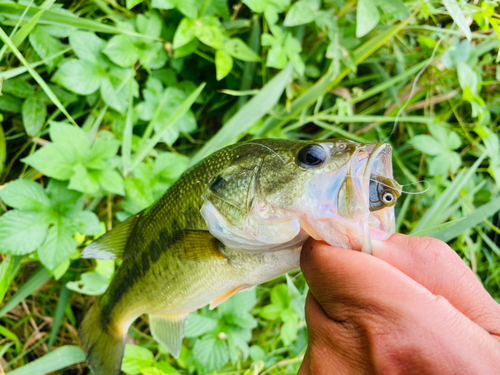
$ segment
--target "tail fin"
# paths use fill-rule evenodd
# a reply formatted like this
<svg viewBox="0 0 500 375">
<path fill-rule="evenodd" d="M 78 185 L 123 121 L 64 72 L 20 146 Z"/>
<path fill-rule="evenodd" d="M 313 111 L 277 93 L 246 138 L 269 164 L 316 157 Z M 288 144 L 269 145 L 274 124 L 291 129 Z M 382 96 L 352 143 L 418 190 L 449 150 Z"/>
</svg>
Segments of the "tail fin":
<svg viewBox="0 0 500 375">
<path fill-rule="evenodd" d="M 87 313 L 82 323 L 80 330 L 80 335 L 86 355 L 87 362 L 94 375 L 120 375 L 125 343 L 125 334 L 121 329 L 116 329 L 111 325 L 104 325 L 101 318 L 101 314 L 102 310 L 100 306 L 99 300 L 97 300 Z"/>
</svg>

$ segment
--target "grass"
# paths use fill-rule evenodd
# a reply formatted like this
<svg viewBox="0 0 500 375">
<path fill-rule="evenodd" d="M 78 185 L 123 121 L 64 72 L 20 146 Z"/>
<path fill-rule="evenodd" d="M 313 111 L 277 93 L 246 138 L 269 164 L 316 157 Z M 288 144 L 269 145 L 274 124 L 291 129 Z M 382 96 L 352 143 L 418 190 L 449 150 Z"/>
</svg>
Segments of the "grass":
<svg viewBox="0 0 500 375">
<path fill-rule="evenodd" d="M 249 1 L 196 2 L 195 8 L 159 9 L 157 1 L 88 1 L 47 2 L 0 3 L 0 76 L 2 80 L 0 144 L 0 308 L 0 364 L 4 372 L 14 374 L 87 374 L 77 330 L 83 317 L 95 298 L 89 290 L 107 287 L 115 263 L 80 259 L 80 250 L 96 236 L 157 200 L 184 170 L 216 150 L 234 142 L 258 138 L 323 139 L 339 136 L 362 142 L 389 141 L 394 149 L 394 175 L 409 193 L 397 204 L 397 227 L 399 232 L 432 236 L 447 241 L 469 265 L 492 296 L 500 303 L 500 152 L 499 33 L 500 16 L 488 1 L 466 3 L 460 12 L 474 21 L 468 26 L 450 16 L 439 1 L 378 1 L 381 22 L 365 35 L 358 35 L 370 20 L 359 19 L 354 0 L 323 1 L 319 10 L 311 6 L 311 23 L 292 18 L 295 1 L 272 14 L 262 12 Z M 214 311 L 203 309 L 191 319 L 207 323 L 189 326 L 180 359 L 176 360 L 151 338 L 147 317 L 139 317 L 129 332 L 124 371 L 128 374 L 214 374 L 263 375 L 294 374 L 298 370 L 308 342 L 303 310 L 307 286 L 299 270 L 265 284 Z M 35 215 L 42 215 L 48 223 L 40 240 L 28 232 L 28 242 L 16 248 L 13 238 L 26 227 L 36 226 Z M 62 228 L 55 247 L 43 246 L 53 228 Z M 77 231 L 67 212 L 70 208 L 86 219 Z M 15 228 L 5 219 L 10 211 L 25 221 Z M 185 18 L 197 18 L 187 31 L 179 32 Z M 242 40 L 238 50 L 230 49 L 227 41 Z M 242 335 L 238 346 L 231 335 L 237 331 Z M 388 6 L 400 4 L 400 12 L 390 12 Z M 407 106 L 394 127 L 397 114 L 407 102 Z M 244 324 L 231 318 L 242 313 Z M 414 77 L 427 65 L 417 83 Z M 28 185 L 12 185 L 23 179 Z"/>
</svg>

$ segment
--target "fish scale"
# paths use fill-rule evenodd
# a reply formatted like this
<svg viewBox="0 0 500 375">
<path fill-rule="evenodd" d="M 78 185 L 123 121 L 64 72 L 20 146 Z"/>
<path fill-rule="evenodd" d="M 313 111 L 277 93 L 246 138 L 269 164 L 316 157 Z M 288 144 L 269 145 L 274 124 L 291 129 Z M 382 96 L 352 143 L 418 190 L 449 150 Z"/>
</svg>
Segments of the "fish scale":
<svg viewBox="0 0 500 375">
<path fill-rule="evenodd" d="M 387 156 L 391 152 L 377 153 L 377 148 L 390 150 L 389 146 L 362 145 L 346 140 L 308 141 L 260 140 L 230 146 L 213 154 L 185 172 L 175 184 L 151 207 L 132 217 L 84 249 L 82 256 L 107 259 L 123 256 L 123 261 L 105 294 L 98 299 L 85 316 L 80 331 L 89 366 L 96 375 L 119 375 L 127 329 L 142 314 L 149 314 L 152 336 L 178 357 L 188 313 L 209 304 L 213 308 L 235 293 L 267 281 L 298 267 L 302 244 L 311 236 L 325 240 L 333 245 L 347 247 L 353 242 L 349 236 L 369 235 L 355 228 L 342 228 L 344 221 L 368 223 L 369 182 L 358 181 L 357 185 L 367 189 L 340 194 L 347 170 L 353 162 L 361 172 L 369 159 L 379 158 L 373 174 L 390 187 L 392 172 Z M 341 196 L 350 197 L 351 202 L 345 202 L 352 212 L 367 216 L 347 218 L 338 215 L 336 201 Z M 310 160 L 318 160 L 317 155 L 323 158 L 321 166 L 308 166 L 300 159 L 303 152 L 317 152 Z M 386 214 L 375 216 L 370 220 L 384 229 L 386 218 L 391 218 L 392 210 Z M 325 222 L 334 225 L 339 234 L 332 240 L 322 226 Z"/>
</svg>

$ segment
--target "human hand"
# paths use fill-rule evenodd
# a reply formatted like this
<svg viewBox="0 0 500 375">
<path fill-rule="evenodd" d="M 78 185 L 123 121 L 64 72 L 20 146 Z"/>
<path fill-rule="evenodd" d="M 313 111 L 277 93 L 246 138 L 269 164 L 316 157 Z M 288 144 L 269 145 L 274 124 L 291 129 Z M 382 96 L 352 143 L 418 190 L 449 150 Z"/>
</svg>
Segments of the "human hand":
<svg viewBox="0 0 500 375">
<path fill-rule="evenodd" d="M 311 240 L 304 245 L 301 257 L 301 267 L 310 288 L 306 303 L 306 319 L 309 330 L 309 345 L 298 375 L 355 374 L 500 374 L 500 306 L 486 291 L 469 268 L 448 245 L 436 239 L 395 234 L 385 241 L 373 240 L 373 257 L 364 253 L 332 247 L 324 243 Z"/>
</svg>

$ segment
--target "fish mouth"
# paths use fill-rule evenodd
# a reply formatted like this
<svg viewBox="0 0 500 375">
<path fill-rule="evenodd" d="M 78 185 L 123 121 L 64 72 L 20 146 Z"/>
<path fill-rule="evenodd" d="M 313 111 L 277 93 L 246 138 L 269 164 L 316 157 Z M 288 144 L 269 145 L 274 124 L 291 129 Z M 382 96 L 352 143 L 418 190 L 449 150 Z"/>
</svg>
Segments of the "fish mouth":
<svg viewBox="0 0 500 375">
<path fill-rule="evenodd" d="M 395 222 L 394 207 L 387 207 L 377 211 L 370 211 L 369 207 L 370 185 L 370 179 L 373 174 L 383 177 L 392 179 L 392 147 L 386 143 L 371 145 L 366 145 L 359 148 L 354 152 L 348 167 L 348 171 L 342 188 L 339 194 L 339 201 L 343 192 L 345 195 L 345 204 L 343 212 L 339 211 L 340 214 L 354 222 L 353 225 L 346 226 L 346 234 L 352 249 L 359 250 L 366 253 L 371 254 L 371 241 L 370 228 L 392 234 L 395 230 Z"/>
</svg>

